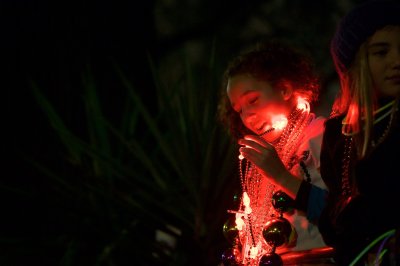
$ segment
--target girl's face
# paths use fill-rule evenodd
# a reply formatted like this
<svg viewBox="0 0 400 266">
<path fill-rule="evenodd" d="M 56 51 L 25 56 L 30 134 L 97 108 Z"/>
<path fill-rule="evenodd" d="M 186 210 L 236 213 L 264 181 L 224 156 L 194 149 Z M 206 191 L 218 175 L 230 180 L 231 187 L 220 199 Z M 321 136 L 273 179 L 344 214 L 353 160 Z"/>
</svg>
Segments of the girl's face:
<svg viewBox="0 0 400 266">
<path fill-rule="evenodd" d="M 378 97 L 395 97 L 400 95 L 400 26 L 389 26 L 375 32 L 368 42 L 368 62 L 373 83 L 378 93 Z"/>
<path fill-rule="evenodd" d="M 257 135 L 261 135 L 271 128 L 276 119 L 283 116 L 288 117 L 293 107 L 290 100 L 292 92 L 290 88 L 282 90 L 275 89 L 267 82 L 256 79 L 249 75 L 238 75 L 228 79 L 227 92 L 228 96 L 233 109 L 239 114 L 243 123 L 246 127 Z M 282 129 L 276 129 L 271 132 L 263 136 L 264 140 L 271 142 L 277 139 L 282 134 Z"/>
</svg>

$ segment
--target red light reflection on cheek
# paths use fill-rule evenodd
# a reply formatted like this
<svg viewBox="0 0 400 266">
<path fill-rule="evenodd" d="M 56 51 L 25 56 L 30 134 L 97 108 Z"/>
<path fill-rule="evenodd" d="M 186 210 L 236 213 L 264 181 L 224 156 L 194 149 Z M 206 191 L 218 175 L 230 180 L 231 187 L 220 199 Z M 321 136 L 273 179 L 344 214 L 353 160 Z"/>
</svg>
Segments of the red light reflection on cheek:
<svg viewBox="0 0 400 266">
<path fill-rule="evenodd" d="M 309 112 L 310 110 L 310 106 L 308 102 L 308 101 L 301 97 L 298 97 L 297 100 L 297 109 L 298 109 Z"/>
<path fill-rule="evenodd" d="M 280 115 L 274 115 L 271 120 L 272 124 L 272 127 L 279 130 L 285 128 L 288 122 L 288 120 L 286 116 L 282 114 L 278 114 Z"/>
<path fill-rule="evenodd" d="M 277 114 L 279 115 L 274 115 L 271 120 L 272 126 L 274 128 L 278 130 L 284 129 L 287 125 L 288 123 L 288 119 L 285 115 L 281 114 Z M 297 97 L 297 109 L 301 110 L 304 112 L 310 112 L 310 106 L 309 102 L 302 97 Z"/>
</svg>

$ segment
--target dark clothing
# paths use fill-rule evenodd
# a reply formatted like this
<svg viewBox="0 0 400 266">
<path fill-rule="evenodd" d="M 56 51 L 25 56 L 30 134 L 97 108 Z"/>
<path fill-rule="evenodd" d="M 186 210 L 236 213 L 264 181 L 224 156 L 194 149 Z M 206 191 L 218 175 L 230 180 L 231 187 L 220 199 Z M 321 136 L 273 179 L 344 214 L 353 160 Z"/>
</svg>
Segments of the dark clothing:
<svg viewBox="0 0 400 266">
<path fill-rule="evenodd" d="M 329 190 L 326 206 L 321 215 L 319 222 L 319 228 L 326 244 L 335 248 L 335 260 L 340 265 L 349 265 L 372 241 L 386 232 L 393 229 L 400 229 L 400 130 L 398 114 L 390 133 L 382 143 L 363 159 L 357 162 L 353 151 L 349 167 L 351 188 L 354 193 L 350 202 L 346 203 L 345 199 L 342 195 L 342 165 L 344 158 L 344 148 L 345 138 L 341 131 L 343 117 L 337 117 L 327 120 L 321 150 L 321 175 Z M 383 133 L 389 123 L 390 116 L 375 124 L 373 140 L 377 140 Z"/>
</svg>

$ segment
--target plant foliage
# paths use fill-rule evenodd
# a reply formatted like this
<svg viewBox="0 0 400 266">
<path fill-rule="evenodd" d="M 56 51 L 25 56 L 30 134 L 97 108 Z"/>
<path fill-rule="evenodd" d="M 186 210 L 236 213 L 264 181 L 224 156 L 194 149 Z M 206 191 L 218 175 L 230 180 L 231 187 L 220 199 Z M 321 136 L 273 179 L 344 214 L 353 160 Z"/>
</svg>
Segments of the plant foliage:
<svg viewBox="0 0 400 266">
<path fill-rule="evenodd" d="M 105 102 L 97 88 L 96 77 L 88 71 L 83 75 L 83 105 L 85 112 L 79 124 L 85 125 L 84 133 L 77 133 L 71 128 L 37 85 L 33 82 L 33 90 L 37 101 L 43 110 L 62 145 L 63 168 L 45 164 L 32 158 L 26 158 L 45 176 L 52 187 L 51 201 L 56 210 L 53 214 L 58 220 L 54 233 L 42 236 L 49 250 L 60 265 L 216 265 L 225 244 L 222 234 L 222 227 L 227 216 L 226 211 L 235 190 L 234 164 L 235 150 L 225 131 L 218 122 L 216 116 L 219 93 L 219 72 L 212 63 L 203 71 L 196 73 L 184 59 L 185 71 L 173 84 L 164 84 L 156 67 L 149 58 L 151 70 L 153 74 L 156 93 L 153 97 L 154 105 L 145 104 L 143 92 L 146 88 L 136 88 L 126 74 L 116 65 L 114 74 L 118 76 L 126 94 L 119 120 L 109 119 L 105 113 Z"/>
</svg>

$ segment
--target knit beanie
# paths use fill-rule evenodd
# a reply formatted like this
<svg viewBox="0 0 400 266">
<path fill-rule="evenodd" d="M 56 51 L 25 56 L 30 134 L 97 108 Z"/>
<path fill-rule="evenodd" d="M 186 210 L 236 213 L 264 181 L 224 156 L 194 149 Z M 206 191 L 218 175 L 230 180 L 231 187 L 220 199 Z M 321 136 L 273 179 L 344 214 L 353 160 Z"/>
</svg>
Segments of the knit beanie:
<svg viewBox="0 0 400 266">
<path fill-rule="evenodd" d="M 377 31 L 387 25 L 400 25 L 400 0 L 371 0 L 357 6 L 341 19 L 339 23 L 334 36 L 331 42 L 331 54 L 337 71 L 340 76 L 349 69 L 361 44 L 365 41 Z"/>
</svg>

